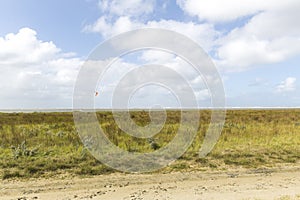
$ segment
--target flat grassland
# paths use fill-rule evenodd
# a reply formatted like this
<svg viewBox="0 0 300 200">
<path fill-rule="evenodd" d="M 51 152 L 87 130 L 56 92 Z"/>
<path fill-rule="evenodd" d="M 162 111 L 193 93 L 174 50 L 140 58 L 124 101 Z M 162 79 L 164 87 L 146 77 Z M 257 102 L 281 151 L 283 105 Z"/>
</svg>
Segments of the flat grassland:
<svg viewBox="0 0 300 200">
<path fill-rule="evenodd" d="M 281 110 L 227 110 L 226 121 L 220 139 L 211 153 L 205 158 L 200 159 L 198 153 L 209 124 L 211 111 L 207 110 L 201 110 L 200 126 L 194 141 L 184 155 L 168 166 L 155 173 L 185 172 L 214 171 L 228 171 L 232 169 L 257 169 L 274 168 L 280 166 L 300 166 L 300 109 L 283 109 Z M 77 177 L 116 173 L 116 171 L 104 165 L 93 157 L 83 145 L 74 126 L 72 113 L 63 112 L 55 113 L 0 113 L 0 176 L 3 180 L 10 179 L 44 178 L 62 176 L 66 174 Z M 167 114 L 167 120 L 162 130 L 154 136 L 151 143 L 146 139 L 131 137 L 118 128 L 111 112 L 102 111 L 97 113 L 100 125 L 110 140 L 116 145 L 128 151 L 145 152 L 150 152 L 165 145 L 174 138 L 180 122 L 180 112 L 169 110 Z M 147 125 L 150 119 L 148 113 L 144 111 L 131 111 L 131 118 L 138 124 L 142 126 Z"/>
</svg>

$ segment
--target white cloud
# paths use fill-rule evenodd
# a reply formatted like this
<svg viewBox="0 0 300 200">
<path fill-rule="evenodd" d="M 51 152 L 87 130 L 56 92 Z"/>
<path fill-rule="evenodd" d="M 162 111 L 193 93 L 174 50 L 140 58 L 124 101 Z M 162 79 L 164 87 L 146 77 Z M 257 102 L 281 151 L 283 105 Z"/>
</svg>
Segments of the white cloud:
<svg viewBox="0 0 300 200">
<path fill-rule="evenodd" d="M 85 31 L 90 32 L 95 32 L 99 33 L 105 38 L 111 37 L 118 34 L 128 31 L 143 27 L 143 24 L 140 22 L 131 20 L 130 17 L 126 16 L 119 17 L 114 21 L 113 21 L 106 16 L 101 16 L 94 24 L 88 25 L 84 28 Z"/>
<path fill-rule="evenodd" d="M 183 34 L 194 40 L 209 53 L 215 51 L 213 56 L 216 63 L 224 72 L 242 71 L 266 64 L 282 62 L 292 57 L 300 54 L 300 26 L 296 26 L 300 17 L 300 2 L 296 0 L 279 1 L 269 0 L 264 1 L 256 0 L 248 0 L 244 1 L 232 0 L 224 1 L 220 0 L 204 1 L 188 0 L 184 1 L 178 0 L 177 2 L 186 13 L 193 15 L 197 15 L 201 20 L 204 19 L 213 23 L 201 22 L 181 22 L 173 20 L 144 20 L 134 16 L 139 16 L 139 13 L 124 14 L 120 17 L 118 13 L 108 10 L 113 10 L 111 2 L 108 6 L 103 6 L 109 13 L 113 13 L 114 17 L 107 15 L 102 15 L 96 22 L 85 27 L 85 31 L 95 32 L 99 33 L 106 38 L 128 31 L 140 28 L 160 28 L 169 29 Z M 241 17 L 252 15 L 248 22 L 240 27 L 229 30 L 229 33 L 221 33 L 215 29 L 214 23 L 224 23 L 224 21 L 233 21 Z"/>
<path fill-rule="evenodd" d="M 281 93 L 282 92 L 287 92 L 294 91 L 296 88 L 296 81 L 297 79 L 293 77 L 289 77 L 287 78 L 283 81 L 276 87 L 276 91 Z"/>
<path fill-rule="evenodd" d="M 292 56 L 300 53 L 300 38 L 279 38 L 273 41 L 266 40 L 257 38 L 253 35 L 247 33 L 243 34 L 239 34 L 231 33 L 232 39 L 227 38 L 217 51 L 218 53 L 218 58 L 217 63 L 227 71 L 242 71 L 262 64 L 266 64 L 277 63 L 285 60 Z"/>
<path fill-rule="evenodd" d="M 148 14 L 153 12 L 156 0 L 128 0 L 124 1 L 118 0 L 100 0 L 99 2 L 99 6 L 103 12 L 107 12 L 111 15 L 124 16 L 134 16 L 136 17 L 142 15 Z"/>
<path fill-rule="evenodd" d="M 109 3 L 103 4 L 103 9 L 104 13 L 96 22 L 85 27 L 85 31 L 100 33 L 105 39 L 123 32 L 140 28 L 158 28 L 169 29 L 183 34 L 191 38 L 203 47 L 206 51 L 210 53 L 219 67 L 224 72 L 234 72 L 243 71 L 268 64 L 284 62 L 292 57 L 300 54 L 300 26 L 297 26 L 300 15 L 300 2 L 297 0 L 288 0 L 284 1 L 276 0 L 268 0 L 264 1 L 256 0 L 230 0 L 226 1 L 218 0 L 205 1 L 191 0 L 177 0 L 177 3 L 186 14 L 198 17 L 199 21 L 194 21 L 186 22 L 170 19 L 156 19 L 160 16 L 157 14 L 151 18 L 147 15 L 144 17 L 139 11 L 121 12 L 114 11 Z M 143 54 L 141 58 L 145 61 L 172 66 L 172 69 L 177 69 L 178 65 L 184 69 L 186 65 L 168 55 L 163 55 L 154 51 L 150 51 Z M 207 92 L 197 81 L 201 79 L 200 77 L 194 77 L 195 73 L 190 73 L 178 68 L 180 73 L 183 71 L 187 79 L 193 84 L 199 86 L 199 96 L 207 97 Z M 292 91 L 295 80 L 291 79 L 287 79 L 276 88 L 277 91 Z M 143 37 L 133 37 L 136 42 L 143 40 Z M 219 31 L 218 27 L 224 28 L 224 32 Z M 259 80 L 253 84 L 263 84 Z M 157 43 L 163 38 L 157 37 Z M 152 11 L 146 11 L 147 14 L 154 12 Z"/>
<path fill-rule="evenodd" d="M 73 86 L 79 67 L 82 62 L 79 58 L 74 57 L 74 53 L 64 53 L 52 42 L 45 42 L 38 39 L 35 31 L 29 28 L 21 28 L 17 34 L 11 33 L 8 34 L 4 37 L 0 37 L 0 85 L 1 107 L 3 106 L 9 108 L 18 108 L 57 107 L 70 107 L 72 102 L 71 98 L 73 90 Z"/>
<path fill-rule="evenodd" d="M 205 101 L 210 100 L 211 96 L 211 95 L 208 89 L 202 89 L 204 90 L 196 91 L 195 94 L 196 98 L 201 101 Z M 200 103 L 199 107 L 204 106 L 208 106 L 204 104 L 205 105 L 201 105 Z"/>
<path fill-rule="evenodd" d="M 242 71 L 259 65 L 276 63 L 284 61 L 292 57 L 300 54 L 300 27 L 296 25 L 300 16 L 300 1 L 285 1 L 284 5 L 279 2 L 274 2 L 275 5 L 270 6 L 277 7 L 257 14 L 253 17 L 243 26 L 239 28 L 233 29 L 230 33 L 219 39 L 219 47 L 217 51 L 218 58 L 216 59 L 218 64 L 226 71 Z"/>
<path fill-rule="evenodd" d="M 275 10 L 284 6 L 289 5 L 294 2 L 297 2 L 297 0 L 288 0 L 284 1 L 278 0 L 263 0 L 265 1 L 257 0 L 242 0 L 244 1 L 236 0 L 212 0 L 208 1 L 190 0 L 177 0 L 177 4 L 188 14 L 192 16 L 197 16 L 201 20 L 206 20 L 214 22 L 223 22 L 235 20 L 239 18 L 251 15 L 257 14 L 257 13 L 272 9 Z"/>
<path fill-rule="evenodd" d="M 94 24 L 87 25 L 84 30 L 88 32 L 95 32 L 100 34 L 105 38 L 107 38 L 124 32 L 141 28 L 161 28 L 175 31 L 191 38 L 199 44 L 208 52 L 213 48 L 214 41 L 219 35 L 218 31 L 215 30 L 213 25 L 206 23 L 200 24 L 192 22 L 181 22 L 173 20 L 151 20 L 145 21 L 132 17 L 131 14 L 119 16 L 121 14 L 116 14 L 113 18 L 110 11 L 110 14 L 101 16 Z M 151 50 L 149 51 L 144 51 L 140 57 L 138 58 L 149 63 L 167 66 L 181 74 L 187 82 L 189 82 L 195 91 L 196 95 L 201 102 L 209 99 L 209 95 L 207 95 L 207 90 L 203 81 L 199 79 L 199 75 L 188 63 L 176 56 L 165 52 Z M 109 85 L 110 87 L 106 87 L 106 95 L 110 90 L 112 91 L 115 84 L 107 82 L 101 85 Z M 134 36 L 132 40 L 136 42 L 145 39 Z M 155 42 L 159 44 L 162 37 L 156 37 Z M 115 74 L 119 74 L 119 69 L 116 69 Z M 192 53 L 190 49 L 187 49 L 188 53 Z M 165 78 L 173 78 L 167 76 L 167 73 Z M 122 44 L 118 43 L 116 44 L 120 46 Z M 130 44 L 132 41 L 128 39 Z M 147 101 L 146 97 L 143 101 Z M 105 101 L 101 99 L 101 103 Z M 117 66 L 121 68 L 121 65 Z M 122 64 L 127 64 L 123 62 Z M 110 77 L 109 75 L 105 77 Z"/>
<path fill-rule="evenodd" d="M 14 33 L 7 34 L 4 38 L 0 37 L 0 64 L 4 64 L 27 63 L 34 64 L 46 61 L 52 58 L 61 51 L 61 50 L 54 45 L 53 42 L 45 42 L 39 41 L 36 37 L 36 33 L 34 30 L 27 28 L 21 28 L 17 34 L 12 34 Z"/>
<path fill-rule="evenodd" d="M 140 55 L 140 59 L 141 59 L 147 62 L 154 63 L 158 63 L 156 64 L 162 63 L 166 63 L 168 61 L 173 60 L 175 59 L 175 55 L 168 52 L 167 52 L 160 50 L 145 50 L 147 51 L 143 51 L 141 57 Z"/>
<path fill-rule="evenodd" d="M 144 86 L 138 82 L 148 79 L 152 80 L 152 83 L 162 83 L 167 82 L 166 87 L 175 88 L 178 93 L 176 93 L 177 95 L 186 93 L 186 89 L 180 81 L 184 80 L 185 83 L 189 84 L 194 92 L 197 99 L 203 105 L 210 105 L 210 95 L 204 82 L 198 72 L 190 65 L 182 59 L 171 54 L 162 51 L 146 50 L 136 54 L 138 61 L 135 63 L 131 56 L 128 61 L 125 56 L 111 64 L 101 80 L 98 84 L 98 89 L 103 94 L 96 99 L 96 106 L 109 106 L 112 101 L 108 100 L 113 98 L 113 94 L 116 86 L 120 87 L 123 92 L 140 86 L 138 94 L 138 101 L 133 101 L 138 104 L 131 106 L 143 106 L 147 105 L 146 107 L 153 104 L 153 102 L 160 102 L 164 105 L 169 106 L 173 105 L 173 101 L 166 89 L 157 89 L 161 86 L 152 87 Z M 162 68 L 152 72 L 145 72 L 141 74 L 137 74 L 137 71 L 132 71 L 145 64 L 156 65 L 158 64 L 167 67 L 171 70 L 166 72 L 166 68 Z M 126 81 L 123 80 L 122 84 L 119 82 L 126 77 Z M 118 98 L 124 101 L 128 101 L 124 98 Z M 177 76 L 183 77 L 180 80 Z"/>
<path fill-rule="evenodd" d="M 153 20 L 145 23 L 135 20 L 131 19 L 127 16 L 120 17 L 113 21 L 109 20 L 108 16 L 101 16 L 94 24 L 88 25 L 84 29 L 85 31 L 90 32 L 96 32 L 101 34 L 105 38 L 107 38 L 127 31 L 134 30 L 140 28 L 158 28 L 171 30 L 180 33 L 189 37 L 195 41 L 203 47 L 207 52 L 211 50 L 214 44 L 215 39 L 218 37 L 219 33 L 215 30 L 213 25 L 209 24 L 199 24 L 191 22 L 180 22 L 173 20 L 161 20 L 157 21 Z"/>
<path fill-rule="evenodd" d="M 219 32 L 215 30 L 213 25 L 211 24 L 203 23 L 205 24 L 199 24 L 192 22 L 180 22 L 172 20 L 162 20 L 158 21 L 149 21 L 146 25 L 145 27 L 157 28 L 161 28 L 171 30 L 182 34 L 190 38 L 195 41 L 207 52 L 209 52 L 212 48 L 214 44 L 215 39 L 219 36 Z"/>
</svg>

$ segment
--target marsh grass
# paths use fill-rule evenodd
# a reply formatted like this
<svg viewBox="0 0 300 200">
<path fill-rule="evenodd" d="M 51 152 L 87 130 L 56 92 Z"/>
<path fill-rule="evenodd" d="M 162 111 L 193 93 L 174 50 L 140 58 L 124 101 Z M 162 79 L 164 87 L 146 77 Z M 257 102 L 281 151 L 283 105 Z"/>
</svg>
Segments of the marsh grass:
<svg viewBox="0 0 300 200">
<path fill-rule="evenodd" d="M 252 168 L 271 167 L 277 164 L 299 164 L 300 156 L 300 110 L 289 109 L 291 110 L 227 110 L 226 122 L 220 138 L 213 151 L 205 158 L 198 158 L 198 152 L 209 124 L 210 116 L 210 111 L 204 110 L 200 111 L 201 117 L 197 135 L 188 150 L 176 161 L 160 171 L 204 170 L 224 170 L 234 167 Z M 83 145 L 76 131 L 71 113 L 0 113 L 0 176 L 4 179 L 12 178 L 47 177 L 67 173 L 75 175 L 95 175 L 115 172 L 114 170 L 103 165 L 91 155 Z M 166 145 L 174 138 L 179 127 L 180 111 L 168 111 L 166 123 L 160 132 L 150 139 L 135 138 L 123 132 L 116 124 L 111 113 L 102 111 L 97 114 L 101 126 L 108 138 L 116 145 L 125 150 L 133 152 L 151 152 Z M 139 125 L 146 126 L 150 121 L 149 115 L 144 111 L 131 111 L 130 116 Z M 185 130 L 189 132 L 189 127 L 185 126 Z"/>
</svg>

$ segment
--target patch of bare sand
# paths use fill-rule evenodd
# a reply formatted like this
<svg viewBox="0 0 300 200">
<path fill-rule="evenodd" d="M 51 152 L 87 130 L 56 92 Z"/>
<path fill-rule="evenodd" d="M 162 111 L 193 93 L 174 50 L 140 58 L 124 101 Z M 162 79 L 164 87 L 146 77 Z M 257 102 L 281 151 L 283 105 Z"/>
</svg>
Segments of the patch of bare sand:
<svg viewBox="0 0 300 200">
<path fill-rule="evenodd" d="M 213 199 L 278 199 L 283 197 L 289 199 L 300 199 L 300 169 L 295 168 L 291 170 L 256 170 L 223 172 L 190 172 L 163 174 L 121 174 L 117 173 L 87 178 L 70 177 L 58 179 L 35 179 L 24 181 L 2 181 L 0 185 L 0 199 L 18 199 L 22 200 L 29 199 L 52 199 L 90 199 L 113 200 L 181 200 L 187 198 L 190 200 Z"/>
</svg>

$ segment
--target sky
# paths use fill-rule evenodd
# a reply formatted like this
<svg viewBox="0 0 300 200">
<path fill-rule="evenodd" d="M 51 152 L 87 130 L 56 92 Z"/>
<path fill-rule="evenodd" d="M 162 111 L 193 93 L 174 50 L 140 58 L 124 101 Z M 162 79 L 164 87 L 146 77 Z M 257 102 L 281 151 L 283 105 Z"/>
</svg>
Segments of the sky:
<svg viewBox="0 0 300 200">
<path fill-rule="evenodd" d="M 168 0 L 164 1 L 152 0 L 46 0 L 41 1 L 33 0 L 20 1 L 16 0 L 2 0 L 0 6 L 0 109 L 35 109 L 72 108 L 74 86 L 80 69 L 86 62 L 91 52 L 100 44 L 112 37 L 125 32 L 142 28 L 160 28 L 175 31 L 188 37 L 199 44 L 210 57 L 214 63 L 222 79 L 225 91 L 226 107 L 300 107 L 300 28 L 299 24 L 300 14 L 300 0 L 243 0 L 212 0 L 208 1 L 190 0 Z M 95 98 L 95 107 L 101 108 L 110 107 L 113 90 L 124 75 L 142 64 L 159 64 L 166 65 L 180 74 L 191 84 L 200 106 L 209 106 L 211 99 L 209 91 L 199 76 L 191 71 L 187 70 L 188 64 L 173 54 L 155 50 L 143 50 L 143 51 L 124 56 L 114 63 L 101 82 L 94 89 L 100 91 L 100 95 Z M 165 87 L 157 85 L 149 85 L 137 90 L 129 102 L 130 106 L 137 107 L 160 105 L 171 107 L 179 106 L 176 96 Z"/>
</svg>

